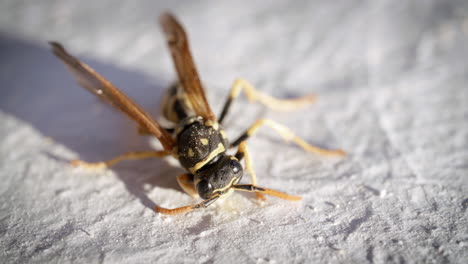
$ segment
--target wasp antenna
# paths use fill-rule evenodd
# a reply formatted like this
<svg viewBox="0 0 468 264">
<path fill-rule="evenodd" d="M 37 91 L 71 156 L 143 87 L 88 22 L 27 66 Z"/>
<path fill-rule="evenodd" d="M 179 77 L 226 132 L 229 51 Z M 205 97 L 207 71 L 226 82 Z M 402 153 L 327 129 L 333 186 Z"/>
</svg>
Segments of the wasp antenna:
<svg viewBox="0 0 468 264">
<path fill-rule="evenodd" d="M 294 201 L 298 201 L 302 199 L 302 197 L 291 195 L 285 193 L 270 189 L 264 188 L 249 184 L 243 184 L 239 185 L 235 185 L 232 187 L 234 190 L 250 192 L 254 192 L 266 194 L 272 196 L 286 200 Z"/>
</svg>

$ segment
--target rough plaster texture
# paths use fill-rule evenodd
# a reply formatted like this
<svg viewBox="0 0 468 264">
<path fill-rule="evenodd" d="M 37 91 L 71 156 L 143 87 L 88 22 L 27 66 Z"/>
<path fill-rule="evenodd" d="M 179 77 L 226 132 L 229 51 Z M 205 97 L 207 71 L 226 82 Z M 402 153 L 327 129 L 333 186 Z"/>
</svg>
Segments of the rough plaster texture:
<svg viewBox="0 0 468 264">
<path fill-rule="evenodd" d="M 394 263 L 467 263 L 468 259 L 468 6 L 466 1 L 184 1 L 162 3 L 158 1 L 3 1 L 0 6 L 0 263 L 44 262 L 121 263 Z M 269 198 L 263 205 L 254 200 L 252 195 L 236 193 L 223 203 L 190 214 L 170 217 L 155 214 L 151 209 L 155 203 L 171 208 L 196 202 L 177 187 L 175 176 L 182 171 L 172 159 L 126 162 L 109 171 L 91 172 L 70 168 L 66 161 L 76 158 L 95 161 L 110 158 L 123 152 L 157 147 L 153 139 L 137 136 L 135 125 L 77 86 L 61 64 L 50 53 L 45 41 L 58 40 L 115 83 L 153 114 L 157 115 L 160 95 L 174 78 L 174 71 L 164 41 L 155 21 L 158 14 L 169 9 L 178 15 L 188 29 L 194 55 L 214 108 L 218 111 L 233 79 L 242 75 L 264 91 L 284 98 L 313 92 L 321 96 L 317 103 L 297 113 L 277 113 L 242 100 L 237 101 L 227 123 L 228 136 L 234 137 L 259 117 L 266 116 L 285 124 L 308 141 L 330 148 L 343 148 L 350 154 L 344 159 L 329 159 L 306 154 L 297 147 L 283 143 L 277 135 L 265 129 L 249 141 L 260 185 L 304 196 L 303 202 L 295 203 Z"/>
</svg>

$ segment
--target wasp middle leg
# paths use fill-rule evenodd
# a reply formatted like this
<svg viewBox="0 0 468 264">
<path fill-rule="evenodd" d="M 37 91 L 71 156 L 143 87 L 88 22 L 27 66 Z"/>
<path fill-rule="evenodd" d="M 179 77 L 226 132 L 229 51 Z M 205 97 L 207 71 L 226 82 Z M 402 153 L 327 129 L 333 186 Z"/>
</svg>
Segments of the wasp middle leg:
<svg viewBox="0 0 468 264">
<path fill-rule="evenodd" d="M 272 109 L 279 110 L 293 110 L 297 109 L 314 102 L 316 99 L 316 95 L 309 95 L 297 98 L 291 99 L 278 99 L 268 95 L 260 92 L 254 88 L 254 86 L 247 81 L 243 79 L 237 79 L 234 83 L 229 94 L 222 111 L 219 117 L 218 122 L 221 124 L 226 115 L 229 110 L 233 100 L 237 98 L 242 90 L 244 91 L 249 101 L 253 102 L 257 101 L 263 104 Z"/>
<path fill-rule="evenodd" d="M 104 169 L 114 165 L 124 160 L 134 160 L 150 158 L 158 158 L 165 157 L 171 154 L 169 151 L 161 150 L 163 151 L 149 151 L 133 152 L 129 152 L 106 161 L 98 162 L 91 163 L 80 160 L 74 160 L 70 161 L 71 166 L 80 167 L 88 169 Z"/>
<path fill-rule="evenodd" d="M 308 152 L 326 156 L 344 156 L 345 152 L 342 150 L 330 150 L 317 147 L 310 144 L 305 141 L 293 133 L 290 129 L 285 126 L 278 123 L 272 120 L 266 119 L 260 119 L 254 123 L 251 127 L 232 143 L 230 147 L 236 147 L 242 142 L 246 140 L 255 133 L 261 126 L 265 125 L 271 128 L 281 135 L 286 141 L 292 141 L 302 148 Z"/>
</svg>

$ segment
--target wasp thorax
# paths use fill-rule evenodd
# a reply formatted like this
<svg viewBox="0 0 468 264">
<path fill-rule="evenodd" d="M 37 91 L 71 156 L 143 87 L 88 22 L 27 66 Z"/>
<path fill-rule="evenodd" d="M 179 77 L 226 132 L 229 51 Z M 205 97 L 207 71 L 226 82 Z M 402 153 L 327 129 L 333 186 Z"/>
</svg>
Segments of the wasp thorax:
<svg viewBox="0 0 468 264">
<path fill-rule="evenodd" d="M 227 192 L 233 184 L 239 182 L 243 174 L 243 168 L 236 158 L 223 153 L 212 159 L 214 160 L 206 165 L 195 174 L 195 178 L 196 188 L 200 197 L 207 200 L 215 195 L 221 195 Z"/>
<path fill-rule="evenodd" d="M 217 123 L 212 124 L 199 117 L 191 117 L 183 120 L 176 130 L 178 151 L 178 158 L 181 165 L 189 171 L 194 174 L 221 153 L 225 152 L 228 147 L 228 142 L 222 135 L 222 130 Z"/>
</svg>

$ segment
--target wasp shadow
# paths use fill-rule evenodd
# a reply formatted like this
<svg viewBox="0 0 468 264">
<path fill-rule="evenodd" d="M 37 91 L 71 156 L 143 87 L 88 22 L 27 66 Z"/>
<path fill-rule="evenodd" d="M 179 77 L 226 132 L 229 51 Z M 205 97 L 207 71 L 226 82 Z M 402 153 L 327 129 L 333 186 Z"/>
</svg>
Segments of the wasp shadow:
<svg viewBox="0 0 468 264">
<path fill-rule="evenodd" d="M 151 150 L 147 137 L 143 137 L 138 134 L 136 124 L 128 118 L 79 86 L 64 66 L 51 52 L 46 43 L 36 44 L 0 33 L 0 59 L 1 63 L 0 76 L 0 110 L 12 115 L 30 124 L 47 137 L 64 145 L 77 154 L 77 158 L 88 161 L 100 161 L 109 159 L 129 151 Z M 81 56 L 71 50 L 69 51 L 120 88 L 153 116 L 157 113 L 160 99 L 170 82 L 140 73 L 127 70 Z M 178 168 L 171 165 L 163 159 L 136 161 L 139 167 L 155 171 L 149 178 L 146 172 L 141 177 L 138 171 L 132 171 L 129 166 L 116 166 L 114 170 L 129 192 L 140 200 L 145 206 L 153 208 L 155 204 L 146 196 L 145 185 L 180 189 L 171 173 L 177 173 Z M 57 161 L 67 163 L 70 158 L 50 153 Z"/>
</svg>

